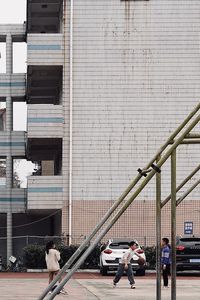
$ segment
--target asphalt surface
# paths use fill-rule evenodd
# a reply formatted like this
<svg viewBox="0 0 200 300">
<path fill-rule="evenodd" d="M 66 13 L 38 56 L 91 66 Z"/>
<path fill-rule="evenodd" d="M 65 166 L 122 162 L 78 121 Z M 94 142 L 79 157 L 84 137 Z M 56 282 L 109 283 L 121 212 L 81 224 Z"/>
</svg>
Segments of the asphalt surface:
<svg viewBox="0 0 200 300">
<path fill-rule="evenodd" d="M 65 288 L 69 295 L 59 295 L 55 297 L 55 299 L 62 300 L 62 299 L 73 300 L 149 300 L 156 300 L 156 278 L 155 274 L 148 274 L 142 277 L 135 277 L 136 285 L 136 290 L 131 290 L 126 276 L 123 276 L 116 288 L 111 287 L 114 274 L 110 274 L 107 276 L 102 276 L 97 272 L 77 272 L 73 277 L 66 285 Z M 4 273 L 0 272 L 0 300 L 12 300 L 16 299 L 25 300 L 37 300 L 42 291 L 48 286 L 48 273 Z M 177 300 L 186 300 L 190 299 L 193 300 L 200 299 L 200 273 L 191 273 L 189 274 L 185 273 L 177 277 Z M 171 289 L 162 289 L 162 299 L 167 300 L 171 299 Z M 48 296 L 44 299 L 47 300 Z"/>
</svg>

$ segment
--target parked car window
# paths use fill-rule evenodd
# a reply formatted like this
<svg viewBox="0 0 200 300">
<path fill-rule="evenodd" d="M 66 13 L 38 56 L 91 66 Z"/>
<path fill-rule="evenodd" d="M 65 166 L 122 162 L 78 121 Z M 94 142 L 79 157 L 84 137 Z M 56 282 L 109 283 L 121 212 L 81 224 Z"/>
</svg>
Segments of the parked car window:
<svg viewBox="0 0 200 300">
<path fill-rule="evenodd" d="M 179 241 L 179 243 L 185 243 L 185 244 L 197 242 L 200 243 L 200 238 L 181 238 Z"/>
<path fill-rule="evenodd" d="M 122 242 L 120 243 L 112 243 L 108 246 L 112 249 L 129 249 L 129 244 Z"/>
</svg>

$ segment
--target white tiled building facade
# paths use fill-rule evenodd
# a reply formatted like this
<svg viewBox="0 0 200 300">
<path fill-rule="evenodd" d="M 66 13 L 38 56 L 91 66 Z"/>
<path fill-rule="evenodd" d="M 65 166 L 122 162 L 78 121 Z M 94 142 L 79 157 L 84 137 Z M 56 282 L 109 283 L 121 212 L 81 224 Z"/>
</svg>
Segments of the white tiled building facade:
<svg viewBox="0 0 200 300">
<path fill-rule="evenodd" d="M 9 103 L 9 97 L 22 97 L 28 102 L 27 133 L 0 132 L 0 146 L 3 154 L 6 145 L 1 146 L 1 140 L 11 142 L 11 152 L 9 157 L 26 155 L 29 160 L 40 162 L 41 174 L 28 178 L 27 196 L 23 190 L 25 205 L 22 200 L 21 207 L 8 196 L 11 207 L 0 200 L 0 212 L 16 214 L 14 225 L 20 224 L 19 212 L 24 222 L 36 221 L 46 216 L 44 223 L 36 223 L 30 228 L 14 229 L 12 235 L 64 235 L 73 243 L 78 243 L 87 235 L 115 200 L 119 197 L 130 182 L 137 174 L 137 169 L 144 167 L 171 133 L 199 102 L 200 94 L 200 44 L 199 25 L 200 2 L 195 0 L 75 0 L 28 0 L 26 28 L 21 25 L 0 27 L 0 37 L 11 35 L 14 40 L 18 34 L 27 44 L 27 71 L 26 88 L 23 74 L 13 75 L 11 71 L 4 75 L 0 75 L 0 95 Z M 122 237 L 127 236 L 136 237 L 142 244 L 151 244 L 155 242 L 155 181 L 153 180 L 111 230 L 107 236 Z M 189 221 L 193 222 L 195 235 L 199 233 L 200 217 L 199 191 L 197 187 L 177 209 L 177 234 L 184 234 L 184 222 Z M 177 183 L 184 179 L 199 163 L 199 145 L 183 145 L 178 148 L 177 167 Z M 162 194 L 163 200 L 170 192 L 169 162 L 162 170 L 163 179 Z M 170 236 L 170 209 L 166 207 L 163 214 L 162 234 Z M 19 144 L 14 145 L 19 139 L 23 146 L 19 153 Z M 19 33 L 11 33 L 16 27 Z M 17 194 L 11 189 L 15 199 Z"/>
</svg>

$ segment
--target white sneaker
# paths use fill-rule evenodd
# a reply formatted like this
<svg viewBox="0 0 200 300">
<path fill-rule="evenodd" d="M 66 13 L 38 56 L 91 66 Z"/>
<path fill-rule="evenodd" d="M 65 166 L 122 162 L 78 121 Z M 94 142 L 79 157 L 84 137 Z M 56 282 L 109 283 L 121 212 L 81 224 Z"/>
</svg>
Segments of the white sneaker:
<svg viewBox="0 0 200 300">
<path fill-rule="evenodd" d="M 62 294 L 67 295 L 67 291 L 63 288 L 60 292 Z"/>
<path fill-rule="evenodd" d="M 135 289 L 136 288 L 134 284 L 132 284 L 131 287 L 131 289 Z"/>
<path fill-rule="evenodd" d="M 114 281 L 113 283 L 113 288 L 116 288 L 116 284 L 117 285 Z"/>
</svg>

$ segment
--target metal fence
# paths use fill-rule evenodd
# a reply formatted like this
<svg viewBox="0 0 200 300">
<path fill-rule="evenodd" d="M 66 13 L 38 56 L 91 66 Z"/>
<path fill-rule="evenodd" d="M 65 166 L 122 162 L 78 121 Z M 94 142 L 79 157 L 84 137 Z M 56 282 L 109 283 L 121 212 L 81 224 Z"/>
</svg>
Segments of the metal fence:
<svg viewBox="0 0 200 300">
<path fill-rule="evenodd" d="M 67 244 L 68 240 L 68 237 L 60 236 L 32 236 L 26 235 L 28 236 L 14 236 L 13 239 L 13 255 L 17 257 L 22 256 L 23 256 L 23 250 L 26 246 L 34 244 L 44 246 L 48 240 L 53 239 L 56 245 L 57 244 L 61 244 L 59 243 Z M 141 237 L 132 237 L 135 239 L 141 244 L 139 245 L 146 247 L 155 245 L 155 236 L 145 236 Z M 1 255 L 5 264 L 6 261 L 6 246 L 7 238 L 5 237 L 0 237 L 0 257 Z M 87 236 L 74 236 L 72 240 L 72 244 L 75 245 L 80 245 L 86 237 Z M 101 242 L 102 243 L 106 241 L 106 239 Z M 120 238 L 126 238 L 124 236 Z M 129 238 L 131 237 L 126 237 Z"/>
<path fill-rule="evenodd" d="M 11 239 L 13 239 L 13 251 L 12 255 L 16 257 L 22 257 L 23 255 L 23 251 L 24 247 L 25 247 L 32 244 L 43 245 L 47 244 L 46 243 L 49 239 L 53 239 L 55 242 L 56 243 L 60 243 L 61 241 L 65 242 L 65 238 L 61 236 L 50 236 L 52 237 L 44 236 L 15 236 Z M 6 265 L 6 259 L 7 253 L 6 249 L 7 245 L 7 237 L 0 237 L 0 256 L 2 257 L 4 265 L 5 263 Z"/>
</svg>

